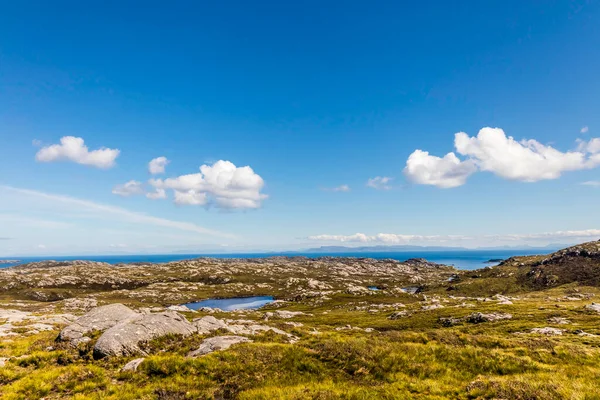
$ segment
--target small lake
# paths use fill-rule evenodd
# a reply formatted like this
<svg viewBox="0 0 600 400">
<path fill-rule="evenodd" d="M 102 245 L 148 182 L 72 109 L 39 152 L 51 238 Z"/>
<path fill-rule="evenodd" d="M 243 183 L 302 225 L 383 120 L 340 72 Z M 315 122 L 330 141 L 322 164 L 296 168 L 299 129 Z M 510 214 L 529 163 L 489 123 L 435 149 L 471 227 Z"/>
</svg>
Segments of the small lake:
<svg viewBox="0 0 600 400">
<path fill-rule="evenodd" d="M 182 304 L 193 310 L 197 310 L 203 307 L 218 308 L 225 311 L 229 311 L 247 309 L 257 309 L 274 301 L 274 297 L 270 296 L 257 296 L 253 297 L 228 298 L 222 299 L 209 299 L 197 302 Z"/>
</svg>

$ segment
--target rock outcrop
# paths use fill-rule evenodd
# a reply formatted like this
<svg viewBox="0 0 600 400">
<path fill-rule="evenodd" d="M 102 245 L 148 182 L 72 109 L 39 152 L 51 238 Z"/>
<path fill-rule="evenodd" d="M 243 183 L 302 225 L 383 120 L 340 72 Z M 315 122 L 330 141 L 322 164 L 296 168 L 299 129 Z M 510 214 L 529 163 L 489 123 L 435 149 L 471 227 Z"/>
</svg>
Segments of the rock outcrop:
<svg viewBox="0 0 600 400">
<path fill-rule="evenodd" d="M 204 340 L 201 344 L 198 349 L 188 353 L 188 357 L 196 357 L 208 354 L 217 351 L 225 350 L 235 344 L 252 342 L 252 340 L 242 336 L 216 336 Z"/>
<path fill-rule="evenodd" d="M 76 320 L 71 324 L 64 328 L 60 333 L 58 339 L 62 341 L 68 341 L 74 345 L 91 340 L 83 335 L 95 331 L 104 331 L 122 322 L 138 318 L 139 314 L 122 304 L 117 303 L 99 307 L 92 310 Z"/>
<path fill-rule="evenodd" d="M 142 354 L 146 353 L 139 347 L 140 343 L 171 334 L 181 335 L 186 336 L 196 332 L 196 328 L 182 315 L 173 311 L 167 311 L 159 313 L 143 315 L 138 314 L 137 318 L 126 320 L 111 327 L 102 334 L 94 346 L 94 357 L 101 358 L 108 356 L 117 356 Z"/>
</svg>

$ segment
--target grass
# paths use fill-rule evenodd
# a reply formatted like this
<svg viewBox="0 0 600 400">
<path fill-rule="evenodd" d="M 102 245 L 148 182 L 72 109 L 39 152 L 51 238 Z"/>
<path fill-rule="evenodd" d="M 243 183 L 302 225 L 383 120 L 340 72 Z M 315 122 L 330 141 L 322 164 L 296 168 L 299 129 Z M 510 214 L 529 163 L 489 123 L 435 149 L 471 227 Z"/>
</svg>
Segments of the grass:
<svg viewBox="0 0 600 400">
<path fill-rule="evenodd" d="M 569 286 L 541 292 L 522 294 L 525 299 L 512 305 L 499 305 L 494 302 L 476 302 L 476 308 L 457 308 L 458 300 L 447 300 L 444 308 L 421 312 L 419 296 L 391 297 L 385 295 L 364 297 L 340 295 L 312 309 L 299 303 L 294 308 L 313 313 L 294 320 L 305 325 L 292 330 L 301 339 L 295 344 L 285 343 L 282 338 L 270 333 L 253 337 L 254 342 L 235 346 L 227 351 L 214 353 L 197 359 L 186 358 L 185 354 L 199 345 L 203 337 L 196 334 L 186 338 L 167 336 L 145 344 L 150 354 L 135 372 L 120 372 L 121 367 L 132 358 L 96 360 L 85 356 L 86 349 L 56 348 L 55 333 L 49 332 L 1 341 L 0 357 L 13 357 L 0 372 L 0 389 L 3 399 L 67 398 L 78 399 L 419 399 L 564 399 L 599 399 L 596 383 L 600 378 L 600 338 L 576 336 L 573 332 L 578 328 L 590 333 L 600 333 L 600 316 L 584 311 L 581 302 L 555 301 L 574 290 Z M 451 327 L 442 327 L 439 317 L 464 317 L 475 310 L 485 312 L 510 312 L 514 318 L 507 321 L 473 324 L 465 322 Z M 564 336 L 550 337 L 515 333 L 527 332 L 534 327 L 549 326 L 548 319 L 557 316 L 568 318 L 572 323 Z M 371 305 L 404 302 L 411 316 L 395 320 L 388 319 L 390 309 L 372 313 L 355 308 L 366 301 Z M 334 330 L 345 325 L 376 328 L 374 332 Z M 270 324 L 283 327 L 285 322 L 272 320 Z M 582 291 L 596 292 L 596 288 L 578 288 Z M 245 317 L 259 319 L 260 313 Z M 310 334 L 316 328 L 321 334 Z"/>
</svg>

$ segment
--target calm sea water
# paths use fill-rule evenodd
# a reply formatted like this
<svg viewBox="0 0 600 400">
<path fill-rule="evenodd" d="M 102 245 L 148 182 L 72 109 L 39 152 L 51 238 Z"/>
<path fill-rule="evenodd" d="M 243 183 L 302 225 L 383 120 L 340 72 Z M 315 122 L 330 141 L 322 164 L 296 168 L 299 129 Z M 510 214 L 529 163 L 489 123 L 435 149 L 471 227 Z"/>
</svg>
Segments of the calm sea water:
<svg viewBox="0 0 600 400">
<path fill-rule="evenodd" d="M 519 255 L 544 254 L 552 252 L 554 250 L 534 250 L 530 249 L 518 250 L 513 249 L 509 250 L 478 250 L 456 251 L 421 251 L 399 252 L 377 252 L 317 253 L 260 253 L 199 255 L 195 254 L 142 255 L 79 256 L 29 257 L 10 258 L 21 260 L 16 264 L 0 264 L 0 268 L 3 268 L 24 263 L 47 260 L 57 260 L 61 261 L 72 260 L 90 260 L 110 263 L 112 264 L 138 262 L 145 262 L 160 263 L 202 257 L 227 258 L 262 258 L 282 255 L 287 256 L 306 256 L 311 258 L 324 256 L 347 257 L 365 257 L 377 259 L 393 259 L 401 261 L 411 258 L 424 258 L 429 261 L 453 266 L 457 268 L 471 270 L 494 264 L 486 262 L 492 259 L 503 259 Z"/>
<path fill-rule="evenodd" d="M 258 309 L 265 305 L 273 302 L 274 298 L 271 296 L 257 296 L 253 297 L 232 298 L 220 299 L 210 299 L 197 302 L 183 304 L 192 310 L 197 310 L 203 307 L 216 308 L 226 311 L 249 309 Z"/>
</svg>

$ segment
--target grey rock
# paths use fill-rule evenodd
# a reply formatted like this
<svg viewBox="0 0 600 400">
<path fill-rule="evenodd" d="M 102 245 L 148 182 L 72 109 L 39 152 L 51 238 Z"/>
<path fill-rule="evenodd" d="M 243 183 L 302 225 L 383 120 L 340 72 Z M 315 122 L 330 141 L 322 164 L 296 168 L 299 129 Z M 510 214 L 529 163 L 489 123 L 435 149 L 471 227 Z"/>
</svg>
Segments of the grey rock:
<svg viewBox="0 0 600 400">
<path fill-rule="evenodd" d="M 564 330 L 556 328 L 550 327 L 545 327 L 543 328 L 535 328 L 531 329 L 531 333 L 540 334 L 551 336 L 563 335 L 564 331 Z"/>
<path fill-rule="evenodd" d="M 392 320 L 396 320 L 401 318 L 406 317 L 409 315 L 407 311 L 397 311 L 399 312 L 395 312 L 388 316 L 388 319 Z"/>
<path fill-rule="evenodd" d="M 277 310 L 273 312 L 267 312 L 264 314 L 264 318 L 267 319 L 272 318 L 289 319 L 298 316 L 306 315 L 304 312 L 298 311 Z"/>
<path fill-rule="evenodd" d="M 586 305 L 585 308 L 588 310 L 600 313 L 600 303 L 591 303 L 590 305 Z"/>
<path fill-rule="evenodd" d="M 219 329 L 227 329 L 227 324 L 222 320 L 217 319 L 213 316 L 205 316 L 205 317 L 194 319 L 192 323 L 200 334 L 206 334 L 210 333 Z"/>
<path fill-rule="evenodd" d="M 426 311 L 438 309 L 444 308 L 444 306 L 440 304 L 436 303 L 430 305 L 426 305 L 422 306 L 422 310 Z"/>
<path fill-rule="evenodd" d="M 449 327 L 457 325 L 463 322 L 463 318 L 445 317 L 441 317 L 440 316 L 439 321 L 444 327 Z"/>
<path fill-rule="evenodd" d="M 548 319 L 548 322 L 552 324 L 571 324 L 571 321 L 566 318 L 560 317 L 552 317 Z"/>
<path fill-rule="evenodd" d="M 196 312 L 196 311 L 191 309 L 186 306 L 182 305 L 173 305 L 166 308 L 169 310 L 179 312 Z"/>
<path fill-rule="evenodd" d="M 476 312 L 468 316 L 466 319 L 467 322 L 474 323 L 493 322 L 503 320 L 512 319 L 512 315 L 507 313 L 491 313 L 485 314 L 480 312 Z"/>
<path fill-rule="evenodd" d="M 99 358 L 110 356 L 119 356 L 139 354 L 146 354 L 140 349 L 139 344 L 150 340 L 170 334 L 176 334 L 186 336 L 196 332 L 196 328 L 182 315 L 172 311 L 168 311 L 160 313 L 144 315 L 135 319 L 123 322 L 113 326 L 104 332 L 97 341 L 94 347 L 94 357 Z"/>
<path fill-rule="evenodd" d="M 94 331 L 104 331 L 116 325 L 121 322 L 139 318 L 139 314 L 122 304 L 117 303 L 96 308 L 90 311 L 63 329 L 57 338 L 62 341 L 68 341 L 75 345 L 79 343 L 89 341 L 85 334 Z"/>
<path fill-rule="evenodd" d="M 123 372 L 129 371 L 133 372 L 136 371 L 139 366 L 145 359 L 146 358 L 137 358 L 127 363 L 121 370 Z"/>
<path fill-rule="evenodd" d="M 208 354 L 217 351 L 225 350 L 229 348 L 235 344 L 252 342 L 252 340 L 242 336 L 217 336 L 211 338 L 205 339 L 201 344 L 198 349 L 188 353 L 188 357 L 196 357 Z"/>
</svg>

